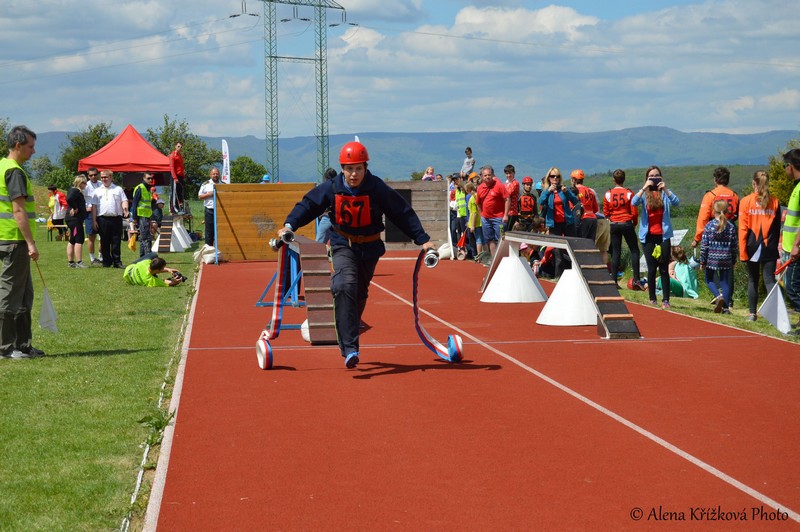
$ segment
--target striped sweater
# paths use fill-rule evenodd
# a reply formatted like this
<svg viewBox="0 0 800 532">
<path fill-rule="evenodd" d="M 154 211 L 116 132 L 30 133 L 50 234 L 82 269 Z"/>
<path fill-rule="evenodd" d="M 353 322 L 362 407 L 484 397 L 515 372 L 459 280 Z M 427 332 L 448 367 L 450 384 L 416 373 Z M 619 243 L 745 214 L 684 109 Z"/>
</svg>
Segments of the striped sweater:
<svg viewBox="0 0 800 532">
<path fill-rule="evenodd" d="M 729 269 L 733 267 L 738 257 L 738 239 L 737 230 L 735 224 L 728 222 L 722 232 L 718 232 L 719 223 L 717 219 L 713 219 L 706 224 L 702 234 L 701 245 L 700 261 L 706 268 L 716 270 Z"/>
</svg>

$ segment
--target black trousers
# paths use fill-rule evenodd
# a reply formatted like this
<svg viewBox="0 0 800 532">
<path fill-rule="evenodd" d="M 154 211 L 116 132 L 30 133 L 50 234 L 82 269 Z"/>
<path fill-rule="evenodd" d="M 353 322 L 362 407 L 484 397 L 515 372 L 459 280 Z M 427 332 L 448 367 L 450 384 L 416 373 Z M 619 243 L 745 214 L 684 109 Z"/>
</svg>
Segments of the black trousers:
<svg viewBox="0 0 800 532">
<path fill-rule="evenodd" d="M 757 310 L 759 281 L 760 276 L 763 280 L 767 295 L 771 291 L 775 283 L 775 273 L 777 259 L 760 262 L 753 262 L 749 261 L 745 262 L 748 273 L 748 289 L 747 287 L 749 312 L 755 314 Z"/>
<path fill-rule="evenodd" d="M 660 274 L 662 290 L 662 301 L 669 301 L 670 297 L 670 285 L 668 269 L 669 262 L 671 261 L 671 239 L 663 239 L 663 235 L 655 235 L 648 233 L 643 244 L 643 251 L 645 254 L 645 259 L 648 269 L 648 284 L 649 296 L 651 301 L 656 301 L 657 297 L 656 290 L 656 277 Z M 657 259 L 652 255 L 657 245 L 661 247 L 661 256 Z"/>
<path fill-rule="evenodd" d="M 109 267 L 115 264 L 121 264 L 121 245 L 123 228 L 122 221 L 122 216 L 97 216 L 98 226 L 98 233 L 101 239 L 101 250 L 103 266 Z"/>
<path fill-rule="evenodd" d="M 566 250 L 558 249 L 553 249 L 554 263 L 554 273 L 556 278 L 560 277 L 565 269 L 571 269 L 571 262 L 568 254 Z M 549 228 L 550 234 L 555 235 L 569 236 L 571 237 L 575 236 L 575 228 L 574 224 L 568 224 L 565 222 L 554 222 L 554 226 Z"/>
<path fill-rule="evenodd" d="M 185 180 L 184 176 L 178 176 L 178 180 L 173 180 L 170 202 L 171 213 L 184 212 L 184 202 Z"/>
<path fill-rule="evenodd" d="M 332 261 L 334 271 L 331 278 L 331 289 L 334 300 L 334 314 L 338 341 L 342 356 L 359 351 L 359 332 L 361 319 L 368 297 L 369 285 L 374 274 L 378 259 L 364 260 L 355 253 L 352 248 L 345 246 L 337 246 L 332 249 Z"/>
<path fill-rule="evenodd" d="M 214 214 L 214 210 L 206 207 L 204 213 L 204 222 L 205 228 L 204 232 L 205 240 L 205 244 L 210 246 L 214 246 L 215 240 Z"/>
<path fill-rule="evenodd" d="M 622 247 L 622 240 L 624 239 L 629 249 L 631 257 L 631 265 L 633 269 L 633 279 L 638 282 L 640 279 L 640 257 L 639 244 L 636 232 L 636 228 L 632 222 L 620 223 L 612 223 L 610 225 L 611 261 L 612 264 L 611 269 L 612 279 L 616 282 L 619 269 Z"/>
</svg>

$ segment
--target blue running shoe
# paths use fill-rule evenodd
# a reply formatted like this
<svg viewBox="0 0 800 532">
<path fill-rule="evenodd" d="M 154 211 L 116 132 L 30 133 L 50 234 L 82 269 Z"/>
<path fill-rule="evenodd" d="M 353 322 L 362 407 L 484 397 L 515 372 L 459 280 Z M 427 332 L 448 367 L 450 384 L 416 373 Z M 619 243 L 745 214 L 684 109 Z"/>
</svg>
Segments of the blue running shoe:
<svg viewBox="0 0 800 532">
<path fill-rule="evenodd" d="M 355 368 L 359 361 L 359 356 L 358 352 L 354 352 L 347 355 L 345 361 L 345 366 L 349 369 Z"/>
</svg>

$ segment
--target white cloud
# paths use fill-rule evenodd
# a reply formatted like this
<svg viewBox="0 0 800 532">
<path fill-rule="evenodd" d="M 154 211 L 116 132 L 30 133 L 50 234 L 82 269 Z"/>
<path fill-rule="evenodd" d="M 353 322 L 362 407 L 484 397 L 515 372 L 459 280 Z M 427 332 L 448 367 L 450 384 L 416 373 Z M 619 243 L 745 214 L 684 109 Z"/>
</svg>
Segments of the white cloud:
<svg viewBox="0 0 800 532">
<path fill-rule="evenodd" d="M 759 106 L 766 110 L 783 112 L 800 111 L 800 90 L 796 89 L 786 89 L 776 93 L 768 94 L 759 99 Z"/>
<path fill-rule="evenodd" d="M 412 21 L 420 19 L 423 15 L 422 0 L 395 0 L 391 1 L 383 0 L 349 0 L 345 2 L 337 2 L 347 10 L 347 17 L 349 21 L 362 22 L 377 20 L 396 22 L 401 21 Z"/>
<path fill-rule="evenodd" d="M 627 16 L 586 15 L 580 8 L 586 2 L 523 2 L 518 0 L 475 2 L 456 11 L 453 2 L 426 0 L 352 0 L 344 3 L 348 20 L 362 25 L 330 28 L 328 46 L 329 115 L 331 132 L 375 131 L 556 129 L 590 131 L 659 124 L 688 131 L 703 130 L 794 129 L 798 119 L 786 110 L 800 109 L 800 60 L 794 54 L 800 15 L 776 0 L 710 0 Z M 158 127 L 164 114 L 185 118 L 194 129 L 212 135 L 264 134 L 264 58 L 262 2 L 250 1 L 247 10 L 260 16 L 227 17 L 241 11 L 241 1 L 140 0 L 125 5 L 89 0 L 77 7 L 68 1 L 42 0 L 32 9 L 29 2 L 8 0 L 0 23 L 0 64 L 8 74 L 0 84 L 9 118 L 43 131 L 56 127 L 74 129 L 107 120 L 119 128 L 131 121 L 137 128 Z M 279 121 L 282 136 L 314 135 L 315 101 L 313 65 L 279 62 Z M 314 27 L 307 22 L 293 20 L 278 24 L 278 54 L 313 57 Z M 281 6 L 278 18 L 293 18 L 290 6 Z M 328 21 L 338 23 L 338 13 L 330 11 Z M 300 7 L 300 17 L 307 16 L 308 7 Z"/>
</svg>

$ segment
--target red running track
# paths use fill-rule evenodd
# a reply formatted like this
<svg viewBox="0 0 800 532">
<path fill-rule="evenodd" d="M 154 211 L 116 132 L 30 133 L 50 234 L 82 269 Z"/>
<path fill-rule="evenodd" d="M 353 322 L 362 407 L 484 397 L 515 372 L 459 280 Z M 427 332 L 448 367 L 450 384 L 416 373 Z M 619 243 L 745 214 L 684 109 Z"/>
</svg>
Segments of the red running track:
<svg viewBox="0 0 800 532">
<path fill-rule="evenodd" d="M 410 299 L 413 262 L 408 254 L 393 254 L 380 261 L 364 319 L 372 327 L 362 335 L 361 362 L 356 370 L 346 370 L 336 347 L 312 347 L 302 341 L 298 331 L 285 331 L 273 342 L 276 368 L 266 372 L 257 367 L 254 345 L 271 312 L 254 306 L 274 271 L 275 263 L 239 263 L 203 267 L 191 329 L 179 406 L 169 456 L 163 494 L 154 489 L 148 520 L 162 530 L 402 530 L 659 529 L 681 525 L 711 530 L 800 529 L 800 464 L 796 443 L 800 438 L 800 351 L 798 345 L 652 308 L 632 305 L 642 340 L 602 340 L 594 327 L 545 327 L 534 323 L 543 304 L 481 304 L 479 290 L 485 269 L 469 263 L 444 261 L 435 269 L 421 271 L 420 301 L 425 328 L 444 344 L 448 334 L 462 334 L 466 362 L 450 366 L 423 347 L 414 330 Z M 284 323 L 303 321 L 303 309 L 286 309 Z"/>
</svg>

